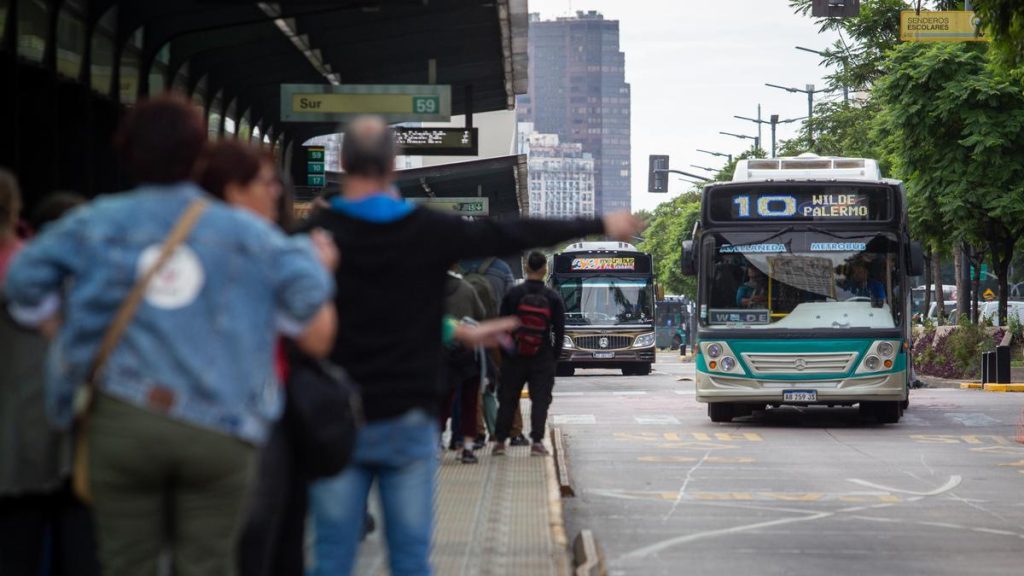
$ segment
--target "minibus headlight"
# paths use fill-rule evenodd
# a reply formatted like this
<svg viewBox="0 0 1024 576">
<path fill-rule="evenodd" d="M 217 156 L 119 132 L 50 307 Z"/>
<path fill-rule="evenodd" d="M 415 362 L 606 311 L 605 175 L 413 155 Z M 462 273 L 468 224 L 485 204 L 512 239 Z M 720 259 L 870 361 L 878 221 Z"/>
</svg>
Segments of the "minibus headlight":
<svg viewBox="0 0 1024 576">
<path fill-rule="evenodd" d="M 633 346 L 637 348 L 645 348 L 653 346 L 655 343 L 656 338 L 655 333 L 648 333 L 636 337 Z"/>
<path fill-rule="evenodd" d="M 706 353 L 710 358 L 715 359 L 721 356 L 723 351 L 723 347 L 717 343 L 713 343 L 708 345 L 706 349 Z"/>
</svg>

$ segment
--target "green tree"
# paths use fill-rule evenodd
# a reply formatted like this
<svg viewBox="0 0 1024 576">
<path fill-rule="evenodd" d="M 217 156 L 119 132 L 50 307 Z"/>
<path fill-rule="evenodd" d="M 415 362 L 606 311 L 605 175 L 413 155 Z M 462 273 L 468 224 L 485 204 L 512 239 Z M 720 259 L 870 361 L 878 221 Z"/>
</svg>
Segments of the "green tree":
<svg viewBox="0 0 1024 576">
<path fill-rule="evenodd" d="M 1012 67 L 1024 66 L 1024 4 L 1019 0 L 974 0 L 974 8 L 993 40 L 993 45 L 1000 55 L 1005 63 Z"/>
<path fill-rule="evenodd" d="M 644 233 L 644 239 L 638 248 L 653 255 L 656 277 L 659 284 L 667 294 L 680 294 L 692 298 L 696 298 L 696 278 L 682 276 L 680 261 L 681 241 L 692 238 L 692 232 L 700 211 L 700 196 L 696 188 L 657 206 L 653 213 L 653 218 Z"/>
<path fill-rule="evenodd" d="M 1000 318 L 1005 323 L 1008 271 L 1019 236 L 1024 235 L 1024 92 L 1004 74 L 990 65 L 986 46 L 955 44 L 904 44 L 893 50 L 885 74 L 878 82 L 872 95 L 879 100 L 883 111 L 876 120 L 877 133 L 894 162 L 896 174 L 907 182 L 913 216 L 919 220 L 918 228 L 935 226 L 940 234 L 988 248 L 999 284 Z"/>
</svg>

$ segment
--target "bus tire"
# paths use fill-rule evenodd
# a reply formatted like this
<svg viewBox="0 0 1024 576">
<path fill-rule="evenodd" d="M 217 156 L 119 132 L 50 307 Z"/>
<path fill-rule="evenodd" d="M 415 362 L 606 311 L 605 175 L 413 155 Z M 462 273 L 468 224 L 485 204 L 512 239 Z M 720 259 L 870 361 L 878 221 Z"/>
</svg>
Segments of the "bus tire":
<svg viewBox="0 0 1024 576">
<path fill-rule="evenodd" d="M 735 413 L 733 404 L 720 402 L 718 403 L 708 403 L 708 416 L 712 422 L 721 423 L 727 423 L 732 421 Z"/>
<path fill-rule="evenodd" d="M 864 402 L 860 403 L 860 412 L 863 417 L 872 418 L 880 424 L 893 424 L 898 423 L 901 418 L 903 410 L 901 401 L 887 401 L 883 402 Z"/>
</svg>

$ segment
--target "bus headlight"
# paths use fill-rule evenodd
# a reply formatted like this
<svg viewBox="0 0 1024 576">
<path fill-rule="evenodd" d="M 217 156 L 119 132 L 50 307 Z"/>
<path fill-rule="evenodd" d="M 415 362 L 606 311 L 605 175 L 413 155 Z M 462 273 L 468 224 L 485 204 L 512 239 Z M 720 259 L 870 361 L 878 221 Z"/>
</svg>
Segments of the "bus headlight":
<svg viewBox="0 0 1024 576">
<path fill-rule="evenodd" d="M 876 356 L 871 355 L 864 359 L 864 367 L 871 371 L 875 371 L 880 367 L 881 363 L 880 359 Z"/>
<path fill-rule="evenodd" d="M 563 348 L 568 349 L 570 348 L 574 348 L 574 343 L 571 337 L 567 335 L 566 334 L 563 338 Z"/>
<path fill-rule="evenodd" d="M 736 362 L 731 356 L 727 356 L 721 359 L 721 369 L 724 371 L 732 371 L 736 366 Z"/>
<path fill-rule="evenodd" d="M 710 359 L 716 359 L 720 357 L 723 351 L 723 347 L 717 343 L 713 343 L 706 346 L 706 353 Z"/>
<path fill-rule="evenodd" d="M 655 333 L 650 333 L 646 334 L 643 334 L 636 337 L 633 344 L 633 347 L 638 348 L 647 348 L 655 345 L 656 337 Z"/>
<path fill-rule="evenodd" d="M 878 343 L 876 349 L 877 353 L 882 357 L 887 358 L 891 358 L 894 354 L 896 349 L 895 345 L 891 342 L 887 341 L 883 341 Z"/>
</svg>

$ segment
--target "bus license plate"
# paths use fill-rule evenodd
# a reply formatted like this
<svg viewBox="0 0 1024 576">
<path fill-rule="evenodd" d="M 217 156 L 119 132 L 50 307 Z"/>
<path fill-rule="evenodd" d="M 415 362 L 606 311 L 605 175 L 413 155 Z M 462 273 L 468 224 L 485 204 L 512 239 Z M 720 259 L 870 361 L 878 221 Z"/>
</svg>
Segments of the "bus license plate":
<svg viewBox="0 0 1024 576">
<path fill-rule="evenodd" d="M 787 402 L 816 402 L 817 400 L 815 390 L 792 390 L 783 392 L 783 400 Z"/>
<path fill-rule="evenodd" d="M 592 356 L 596 359 L 610 359 L 614 358 L 615 354 L 614 352 L 594 352 Z"/>
</svg>

